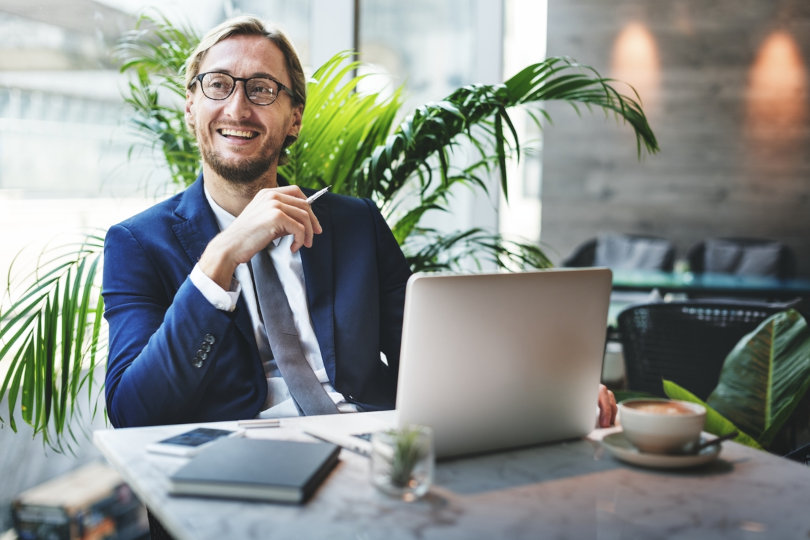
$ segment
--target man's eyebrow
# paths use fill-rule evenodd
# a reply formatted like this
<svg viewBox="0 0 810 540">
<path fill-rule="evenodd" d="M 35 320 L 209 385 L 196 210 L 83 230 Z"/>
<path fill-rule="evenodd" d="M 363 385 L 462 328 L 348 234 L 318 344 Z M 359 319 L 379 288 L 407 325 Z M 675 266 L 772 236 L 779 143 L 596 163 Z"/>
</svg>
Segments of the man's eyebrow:
<svg viewBox="0 0 810 540">
<path fill-rule="evenodd" d="M 275 80 L 279 80 L 279 78 L 273 75 L 266 72 L 256 72 L 244 78 L 251 78 L 258 77 L 267 78 Z M 213 72 L 218 73 L 224 73 L 236 77 L 232 71 L 228 69 L 211 68 L 205 72 L 209 73 Z"/>
</svg>

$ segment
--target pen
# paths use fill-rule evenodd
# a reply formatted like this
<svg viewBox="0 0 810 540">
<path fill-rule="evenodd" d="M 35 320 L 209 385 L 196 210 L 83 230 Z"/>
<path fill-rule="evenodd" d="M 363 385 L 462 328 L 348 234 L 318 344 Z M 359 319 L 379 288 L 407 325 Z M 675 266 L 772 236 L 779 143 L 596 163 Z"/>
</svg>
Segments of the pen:
<svg viewBox="0 0 810 540">
<path fill-rule="evenodd" d="M 251 428 L 269 428 L 280 427 L 280 419 L 251 419 L 249 420 L 238 420 L 238 427 Z"/>
<path fill-rule="evenodd" d="M 313 202 L 319 198 L 324 194 L 330 189 L 331 185 L 330 185 L 318 191 L 306 199 L 307 204 L 312 204 Z"/>
</svg>

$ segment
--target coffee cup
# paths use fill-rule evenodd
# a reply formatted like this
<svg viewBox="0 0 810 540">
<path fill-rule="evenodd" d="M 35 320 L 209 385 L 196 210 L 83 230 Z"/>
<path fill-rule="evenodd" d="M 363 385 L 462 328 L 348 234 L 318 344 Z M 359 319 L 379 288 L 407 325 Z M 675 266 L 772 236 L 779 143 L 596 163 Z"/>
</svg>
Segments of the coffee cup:
<svg viewBox="0 0 810 540">
<path fill-rule="evenodd" d="M 688 453 L 699 441 L 705 423 L 706 411 L 702 405 L 685 401 L 654 398 L 635 398 L 619 402 L 619 420 L 626 438 L 639 450 L 646 453 Z"/>
</svg>

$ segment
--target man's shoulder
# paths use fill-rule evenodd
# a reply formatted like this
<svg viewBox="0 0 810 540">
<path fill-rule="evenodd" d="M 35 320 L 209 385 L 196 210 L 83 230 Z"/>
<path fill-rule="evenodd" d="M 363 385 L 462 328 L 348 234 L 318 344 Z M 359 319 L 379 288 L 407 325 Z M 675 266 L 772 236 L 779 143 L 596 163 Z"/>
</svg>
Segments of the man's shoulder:
<svg viewBox="0 0 810 540">
<path fill-rule="evenodd" d="M 354 212 L 362 211 L 375 210 L 378 208 L 371 199 L 337 193 L 330 193 L 322 200 L 329 204 L 331 209 L 335 209 Z"/>
<path fill-rule="evenodd" d="M 186 197 L 189 187 L 187 189 L 173 195 L 118 223 L 120 225 L 130 229 L 138 229 L 144 227 L 152 227 L 159 223 L 175 222 L 182 219 L 182 216 L 178 215 L 178 208 Z"/>
</svg>

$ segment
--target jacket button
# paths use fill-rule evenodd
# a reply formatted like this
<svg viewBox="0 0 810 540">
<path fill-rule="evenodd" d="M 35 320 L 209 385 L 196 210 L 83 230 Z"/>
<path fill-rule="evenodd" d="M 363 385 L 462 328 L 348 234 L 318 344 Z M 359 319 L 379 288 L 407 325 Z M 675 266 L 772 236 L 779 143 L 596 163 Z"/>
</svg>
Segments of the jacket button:
<svg viewBox="0 0 810 540">
<path fill-rule="evenodd" d="M 192 365 L 197 368 L 202 367 L 204 363 L 207 358 L 207 353 L 201 350 L 198 350 L 192 362 Z"/>
</svg>

